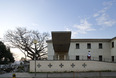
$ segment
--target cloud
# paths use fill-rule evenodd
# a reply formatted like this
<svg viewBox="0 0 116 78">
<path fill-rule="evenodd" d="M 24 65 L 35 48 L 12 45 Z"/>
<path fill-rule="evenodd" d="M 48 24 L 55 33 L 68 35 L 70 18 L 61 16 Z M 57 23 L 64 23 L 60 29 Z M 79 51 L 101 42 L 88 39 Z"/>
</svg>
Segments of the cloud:
<svg viewBox="0 0 116 78">
<path fill-rule="evenodd" d="M 81 34 L 87 34 L 87 32 L 91 31 L 95 31 L 97 29 L 92 28 L 92 24 L 91 24 L 85 19 L 81 19 L 80 22 L 80 24 L 76 24 L 72 27 L 75 28 L 75 31 L 68 28 L 66 28 L 66 31 L 72 31 L 72 37 L 76 37 L 76 35 Z"/>
<path fill-rule="evenodd" d="M 104 26 L 110 27 L 114 25 L 115 23 L 116 25 L 116 20 L 110 18 L 110 16 L 106 13 L 108 9 L 110 9 L 113 3 L 113 1 L 108 1 L 110 2 L 104 2 L 103 4 L 105 7 L 101 10 L 94 14 L 93 15 L 93 16 L 96 20 L 97 24 L 98 25 L 105 27 Z"/>
<path fill-rule="evenodd" d="M 106 27 L 110 27 L 114 25 L 115 23 L 116 25 L 116 20 L 109 17 L 111 16 L 107 14 L 107 12 L 111 7 L 115 2 L 116 4 L 116 1 L 107 1 L 109 2 L 104 2 L 103 5 L 104 6 L 103 9 L 100 10 L 93 14 L 93 18 L 94 18 L 97 24 L 97 25 L 104 27 L 102 28 Z M 90 31 L 96 31 L 96 29 L 91 26 L 96 25 L 96 24 L 89 23 L 87 18 L 83 19 L 81 19 L 80 22 L 80 24 L 76 24 L 72 27 L 76 29 L 71 30 L 73 29 L 66 28 L 67 31 L 72 31 L 72 37 L 75 37 L 79 34 L 86 34 Z M 101 27 L 99 28 L 102 29 Z"/>
<path fill-rule="evenodd" d="M 84 19 L 81 20 L 79 25 L 77 25 L 77 24 L 73 26 L 76 28 L 77 28 L 77 33 L 84 34 L 85 34 L 89 31 L 95 31 L 95 29 L 91 27 L 93 25 L 91 24 L 85 19 L 83 20 Z"/>
<path fill-rule="evenodd" d="M 66 28 L 66 31 L 72 31 L 68 28 Z"/>
<path fill-rule="evenodd" d="M 73 29 L 66 28 L 65 32 L 66 31 L 71 31 L 72 35 L 72 37 L 77 37 L 75 36 L 79 33 L 78 32 L 71 30 Z"/>
<path fill-rule="evenodd" d="M 116 22 L 116 20 L 110 19 L 108 15 L 104 13 L 105 14 L 100 14 L 102 15 L 97 18 L 96 19 L 98 25 L 105 26 L 113 26 Z"/>
</svg>

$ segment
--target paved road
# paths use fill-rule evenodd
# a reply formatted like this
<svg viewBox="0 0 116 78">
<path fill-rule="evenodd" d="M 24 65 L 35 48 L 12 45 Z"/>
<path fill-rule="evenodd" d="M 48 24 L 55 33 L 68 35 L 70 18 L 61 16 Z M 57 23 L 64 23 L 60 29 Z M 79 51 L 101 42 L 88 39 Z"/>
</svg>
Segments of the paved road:
<svg viewBox="0 0 116 78">
<path fill-rule="evenodd" d="M 38 78 L 38 77 L 41 78 L 57 78 L 55 77 L 60 78 L 71 78 L 84 77 L 93 77 L 91 78 L 98 77 L 105 77 L 116 78 L 116 72 L 79 72 L 81 73 L 75 72 L 77 73 L 37 73 L 36 76 Z M 16 78 L 34 78 L 35 76 L 35 74 L 33 73 L 15 73 L 16 74 Z M 12 74 L 14 73 L 7 73 L 5 74 L 0 74 L 0 78 L 12 78 Z"/>
<path fill-rule="evenodd" d="M 15 73 L 16 74 L 16 77 L 34 77 L 36 75 L 33 73 Z M 4 73 L 6 74 L 2 74 L 1 73 L 0 78 L 5 77 L 12 77 L 12 76 L 14 73 Z M 38 74 L 37 75 L 38 77 Z"/>
</svg>

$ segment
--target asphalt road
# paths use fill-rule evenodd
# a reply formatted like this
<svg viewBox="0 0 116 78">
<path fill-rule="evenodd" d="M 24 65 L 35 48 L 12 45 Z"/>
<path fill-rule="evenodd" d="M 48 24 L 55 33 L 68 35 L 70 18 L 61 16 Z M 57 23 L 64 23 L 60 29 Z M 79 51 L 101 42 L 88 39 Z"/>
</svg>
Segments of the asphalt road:
<svg viewBox="0 0 116 78">
<path fill-rule="evenodd" d="M 36 77 L 39 78 L 84 78 L 82 77 L 89 78 L 116 78 L 116 72 L 74 72 L 76 73 L 70 72 L 72 73 L 36 73 Z M 35 77 L 35 73 L 15 73 L 16 74 L 16 78 L 34 78 Z M 12 76 L 14 73 L 7 73 L 3 74 L 0 74 L 0 78 L 12 78 Z"/>
</svg>

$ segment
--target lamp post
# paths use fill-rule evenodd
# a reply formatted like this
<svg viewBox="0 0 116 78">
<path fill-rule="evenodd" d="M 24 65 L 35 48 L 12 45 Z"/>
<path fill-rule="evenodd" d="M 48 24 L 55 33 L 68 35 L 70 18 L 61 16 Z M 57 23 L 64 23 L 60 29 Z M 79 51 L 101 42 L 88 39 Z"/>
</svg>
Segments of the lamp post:
<svg viewBox="0 0 116 78">
<path fill-rule="evenodd" d="M 37 50 L 36 45 L 38 41 L 34 39 L 33 42 L 35 45 L 35 55 L 34 53 L 35 60 L 34 58 L 35 62 L 35 78 L 36 76 L 36 58 Z"/>
</svg>

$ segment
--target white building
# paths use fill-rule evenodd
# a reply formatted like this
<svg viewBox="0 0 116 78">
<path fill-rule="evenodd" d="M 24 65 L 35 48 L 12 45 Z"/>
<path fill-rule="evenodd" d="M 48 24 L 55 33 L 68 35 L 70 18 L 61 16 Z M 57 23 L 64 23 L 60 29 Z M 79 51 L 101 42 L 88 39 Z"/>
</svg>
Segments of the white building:
<svg viewBox="0 0 116 78">
<path fill-rule="evenodd" d="M 52 40 L 49 40 L 47 41 L 48 45 L 48 60 L 44 60 L 42 61 L 38 60 L 37 62 L 35 61 L 30 61 L 30 72 L 70 72 L 74 71 L 72 72 L 95 71 L 116 71 L 116 41 L 116 37 L 111 39 L 71 39 L 71 32 L 52 32 Z M 91 59 L 88 60 L 87 55 L 89 54 L 91 55 Z M 82 61 L 77 61 L 80 60 Z"/>
<path fill-rule="evenodd" d="M 107 61 L 114 61 L 112 62 L 116 61 L 116 37 L 115 37 L 111 39 L 70 39 L 71 35 L 71 32 L 52 32 L 52 40 L 49 40 L 47 41 L 48 45 L 48 60 L 87 60 L 88 51 L 90 51 L 91 55 L 91 60 Z"/>
</svg>

